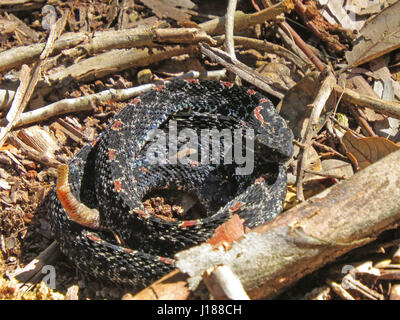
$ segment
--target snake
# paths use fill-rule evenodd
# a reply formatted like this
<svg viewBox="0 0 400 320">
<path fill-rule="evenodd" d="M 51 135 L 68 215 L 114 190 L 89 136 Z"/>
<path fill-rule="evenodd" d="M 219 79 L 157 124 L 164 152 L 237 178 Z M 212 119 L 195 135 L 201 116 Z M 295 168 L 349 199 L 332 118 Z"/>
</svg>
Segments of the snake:
<svg viewBox="0 0 400 320">
<path fill-rule="evenodd" d="M 226 81 L 190 79 L 175 79 L 158 85 L 153 89 L 135 98 L 116 114 L 97 138 L 80 149 L 70 162 L 59 166 L 57 184 L 49 192 L 47 207 L 51 229 L 63 254 L 83 273 L 118 285 L 140 288 L 146 286 L 175 268 L 174 256 L 177 252 L 204 242 L 212 236 L 215 229 L 236 214 L 242 219 L 244 226 L 251 229 L 276 217 L 283 209 L 287 181 L 285 163 L 293 153 L 293 135 L 285 120 L 277 113 L 271 101 L 262 94 L 249 87 L 236 85 Z M 204 214 L 194 219 L 179 217 L 170 219 L 148 212 L 143 205 L 143 198 L 159 189 L 190 194 L 204 210 Z M 218 137 L 212 143 L 221 142 L 220 148 L 214 152 L 211 140 L 199 139 L 189 142 L 180 136 L 183 129 L 199 137 L 206 132 Z M 244 174 L 236 169 L 244 167 L 244 163 L 238 163 L 236 155 L 241 159 L 251 159 L 253 168 Z M 238 132 L 234 143 L 224 136 L 216 136 L 222 132 Z M 229 161 L 228 152 L 235 153 L 235 161 Z M 172 137 L 172 129 L 179 133 L 179 140 Z M 165 146 L 171 148 L 165 156 Z"/>
</svg>

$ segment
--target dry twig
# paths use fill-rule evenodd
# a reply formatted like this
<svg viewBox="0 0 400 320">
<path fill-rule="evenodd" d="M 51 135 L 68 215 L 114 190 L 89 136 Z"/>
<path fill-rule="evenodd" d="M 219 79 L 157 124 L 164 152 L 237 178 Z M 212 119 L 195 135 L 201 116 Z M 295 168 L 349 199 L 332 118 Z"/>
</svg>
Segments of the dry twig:
<svg viewBox="0 0 400 320">
<path fill-rule="evenodd" d="M 123 89 L 110 89 L 98 93 L 76 98 L 64 99 L 40 108 L 26 112 L 21 115 L 19 121 L 15 122 L 15 127 L 18 127 L 36 122 L 43 121 L 55 116 L 70 113 L 81 111 L 87 111 L 92 110 L 95 105 L 101 102 L 112 100 L 115 101 L 123 101 L 144 93 L 156 86 L 152 84 L 146 84 L 138 87 Z"/>
<path fill-rule="evenodd" d="M 284 95 L 283 92 L 285 92 L 287 88 L 282 88 L 281 84 L 274 83 L 267 78 L 261 75 L 256 71 L 250 68 L 237 60 L 233 59 L 228 55 L 224 52 L 215 48 L 212 48 L 205 44 L 201 44 L 201 52 L 222 65 L 230 71 L 236 74 L 245 80 L 259 88 L 281 99 Z"/>
<path fill-rule="evenodd" d="M 343 93 L 343 100 L 356 105 L 363 107 L 369 108 L 395 118 L 400 119 L 400 104 L 396 102 L 382 100 L 382 99 L 360 94 L 352 90 L 346 88 L 344 89 L 341 87 L 336 85 L 334 88 L 339 95 Z"/>
<path fill-rule="evenodd" d="M 322 111 L 336 83 L 336 79 L 332 73 L 328 73 L 325 79 L 322 83 L 319 91 L 312 105 L 312 111 L 309 120 L 307 128 L 304 136 L 301 142 L 304 146 L 298 157 L 297 176 L 297 197 L 299 201 L 304 201 L 303 187 L 303 183 L 304 169 L 307 162 L 307 155 L 308 149 L 312 144 L 312 140 L 315 134 L 316 134 L 315 129 L 316 126 Z"/>
</svg>

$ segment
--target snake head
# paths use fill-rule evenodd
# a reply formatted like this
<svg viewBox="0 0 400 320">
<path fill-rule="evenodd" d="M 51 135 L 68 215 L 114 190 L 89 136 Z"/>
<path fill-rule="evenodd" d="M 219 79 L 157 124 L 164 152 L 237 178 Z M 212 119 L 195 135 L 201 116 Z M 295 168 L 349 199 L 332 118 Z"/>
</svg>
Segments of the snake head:
<svg viewBox="0 0 400 320">
<path fill-rule="evenodd" d="M 274 117 L 273 121 L 266 122 L 261 126 L 257 128 L 257 132 L 255 138 L 255 152 L 259 152 L 263 153 L 264 157 L 272 161 L 276 161 L 281 162 L 286 160 L 290 158 L 294 152 L 293 141 L 293 134 L 290 128 L 286 124 L 285 120 L 276 114 Z"/>
</svg>

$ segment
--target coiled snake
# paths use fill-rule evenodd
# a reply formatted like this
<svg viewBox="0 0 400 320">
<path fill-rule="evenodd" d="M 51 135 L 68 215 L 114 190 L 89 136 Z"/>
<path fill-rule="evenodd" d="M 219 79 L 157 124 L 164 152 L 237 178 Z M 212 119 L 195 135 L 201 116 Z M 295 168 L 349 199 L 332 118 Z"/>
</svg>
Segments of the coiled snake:
<svg viewBox="0 0 400 320">
<path fill-rule="evenodd" d="M 245 220 L 245 226 L 252 228 L 276 216 L 282 209 L 286 188 L 286 173 L 283 163 L 293 152 L 292 133 L 268 99 L 253 90 L 226 82 L 199 80 L 174 80 L 140 96 L 115 116 L 105 131 L 101 133 L 96 141 L 83 147 L 69 163 L 60 167 L 58 185 L 51 190 L 48 203 L 51 227 L 63 253 L 81 270 L 97 277 L 109 280 L 114 283 L 138 287 L 146 285 L 174 268 L 173 256 L 178 251 L 205 241 L 212 235 L 216 227 L 236 213 Z M 241 156 L 245 150 L 255 166 L 249 174 L 238 174 L 235 170 L 241 166 L 233 161 L 216 161 L 216 155 L 228 160 L 225 148 L 229 144 L 221 138 L 222 147 L 216 153 L 204 152 L 212 144 L 201 140 L 198 144 L 197 162 L 192 151 L 190 161 L 171 163 L 171 158 L 154 163 L 147 158 L 156 136 L 150 134 L 155 128 L 170 134 L 171 120 L 175 121 L 178 131 L 188 128 L 200 136 L 203 129 L 217 130 L 228 129 L 232 131 L 244 128 L 241 138 L 234 143 L 244 142 L 244 131 L 254 130 L 254 153 L 244 143 L 238 146 Z M 207 211 L 207 217 L 191 220 L 169 220 L 146 212 L 141 200 L 149 192 L 165 187 L 194 195 Z M 187 141 L 178 140 L 175 158 L 187 146 Z M 156 146 L 152 155 L 160 154 L 162 150 Z M 169 136 L 167 143 L 173 141 Z M 116 234 L 122 242 L 116 240 Z"/>
</svg>

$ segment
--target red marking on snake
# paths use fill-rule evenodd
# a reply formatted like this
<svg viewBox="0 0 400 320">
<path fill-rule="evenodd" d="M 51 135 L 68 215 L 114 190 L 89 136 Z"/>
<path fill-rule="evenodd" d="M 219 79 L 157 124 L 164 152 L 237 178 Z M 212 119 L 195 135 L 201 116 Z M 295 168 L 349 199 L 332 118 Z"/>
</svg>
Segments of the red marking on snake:
<svg viewBox="0 0 400 320">
<path fill-rule="evenodd" d="M 119 120 L 118 120 L 114 122 L 111 127 L 112 130 L 117 131 L 121 130 L 123 126 L 123 122 Z"/>
<path fill-rule="evenodd" d="M 195 84 L 199 84 L 199 80 L 197 79 L 185 79 L 186 82 Z"/>
<path fill-rule="evenodd" d="M 140 167 L 139 170 L 145 173 L 149 170 L 148 169 L 144 167 Z"/>
<path fill-rule="evenodd" d="M 93 147 L 98 143 L 99 139 L 100 138 L 97 138 L 91 142 L 91 144 Z"/>
<path fill-rule="evenodd" d="M 88 232 L 87 235 L 88 239 L 89 239 L 95 242 L 99 243 L 101 240 L 99 237 L 97 237 L 91 233 Z"/>
<path fill-rule="evenodd" d="M 147 217 L 147 213 L 142 210 L 138 209 L 137 209 L 133 211 L 135 212 L 133 213 L 135 213 L 143 217 Z"/>
<path fill-rule="evenodd" d="M 234 206 L 229 208 L 229 211 L 232 213 L 237 211 L 242 207 L 243 203 L 239 202 L 238 202 L 234 204 Z"/>
<path fill-rule="evenodd" d="M 161 91 L 165 89 L 167 87 L 163 84 L 156 86 L 156 88 L 155 88 L 157 91 Z"/>
<path fill-rule="evenodd" d="M 264 177 L 260 176 L 260 177 L 256 179 L 254 183 L 257 183 L 255 184 L 260 183 L 266 182 L 265 181 Z"/>
<path fill-rule="evenodd" d="M 256 91 L 252 89 L 248 89 L 248 91 L 247 91 L 249 95 L 255 95 L 256 93 Z"/>
<path fill-rule="evenodd" d="M 219 82 L 225 86 L 225 87 L 230 88 L 233 86 L 233 83 L 225 81 L 221 81 Z"/>
<path fill-rule="evenodd" d="M 110 161 L 115 160 L 116 156 L 116 150 L 114 149 L 109 149 L 108 154 L 108 158 Z"/>
<path fill-rule="evenodd" d="M 189 165 L 193 167 L 198 167 L 199 165 L 200 164 L 196 161 L 189 161 Z"/>
<path fill-rule="evenodd" d="M 159 260 L 167 264 L 172 264 L 174 261 L 175 260 L 164 257 L 159 257 Z"/>
<path fill-rule="evenodd" d="M 199 219 L 194 219 L 196 220 L 188 220 L 184 221 L 179 224 L 178 223 L 178 227 L 184 228 L 193 226 L 199 223 Z"/>
<path fill-rule="evenodd" d="M 125 248 L 124 247 L 124 252 L 129 253 L 133 252 L 132 251 L 131 249 Z"/>
<path fill-rule="evenodd" d="M 254 109 L 254 114 L 258 121 L 260 121 L 264 126 L 265 122 L 263 117 L 260 113 L 261 108 L 262 110 L 262 106 L 259 106 Z"/>
<path fill-rule="evenodd" d="M 140 103 L 141 100 L 140 97 L 136 97 L 136 98 L 132 100 L 132 104 L 137 105 L 139 103 Z"/>
<path fill-rule="evenodd" d="M 268 99 L 264 98 L 261 98 L 259 101 L 260 104 L 268 102 Z"/>
<path fill-rule="evenodd" d="M 122 187 L 122 183 L 120 179 L 116 179 L 116 181 L 115 179 L 113 183 L 114 187 L 114 191 L 119 192 L 121 191 Z"/>
</svg>

